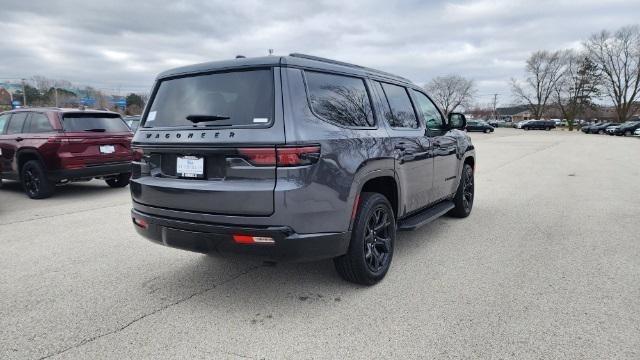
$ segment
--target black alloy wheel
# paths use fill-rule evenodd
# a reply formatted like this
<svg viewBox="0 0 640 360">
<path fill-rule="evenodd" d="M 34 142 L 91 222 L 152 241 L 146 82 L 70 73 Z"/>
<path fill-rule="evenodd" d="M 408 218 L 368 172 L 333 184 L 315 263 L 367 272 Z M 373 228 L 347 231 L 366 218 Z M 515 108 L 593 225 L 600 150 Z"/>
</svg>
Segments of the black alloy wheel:
<svg viewBox="0 0 640 360">
<path fill-rule="evenodd" d="M 453 202 L 455 207 L 447 214 L 454 217 L 463 218 L 469 216 L 473 207 L 475 186 L 474 181 L 474 171 L 470 164 L 464 164 L 460 181 L 455 196 L 454 194 Z"/>
<path fill-rule="evenodd" d="M 22 166 L 20 179 L 23 189 L 28 196 L 33 199 L 41 199 L 46 198 L 52 195 L 56 185 L 49 181 L 46 175 L 44 168 L 39 161 L 32 160 L 27 162 Z"/>
<path fill-rule="evenodd" d="M 341 277 L 350 282 L 365 285 L 373 285 L 382 280 L 388 271 L 392 260 L 396 231 L 395 215 L 388 199 L 383 195 L 379 193 L 363 192 L 360 197 L 355 218 L 353 223 L 349 247 L 345 255 L 334 258 L 334 265 Z"/>
<path fill-rule="evenodd" d="M 387 266 L 390 260 L 391 242 L 390 230 L 392 216 L 389 215 L 388 210 L 383 205 L 379 205 L 371 214 L 367 222 L 365 229 L 365 237 L 364 246 L 365 260 L 370 270 L 375 273 Z"/>
</svg>

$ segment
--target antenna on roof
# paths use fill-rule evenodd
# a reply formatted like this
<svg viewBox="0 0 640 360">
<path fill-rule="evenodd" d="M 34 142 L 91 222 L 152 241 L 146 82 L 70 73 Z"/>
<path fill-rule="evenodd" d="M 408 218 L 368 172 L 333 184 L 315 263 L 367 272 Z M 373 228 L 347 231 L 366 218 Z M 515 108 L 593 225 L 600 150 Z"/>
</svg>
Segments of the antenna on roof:
<svg viewBox="0 0 640 360">
<path fill-rule="evenodd" d="M 242 55 L 236 55 L 235 59 L 236 58 L 237 59 L 246 58 L 246 56 Z"/>
<path fill-rule="evenodd" d="M 271 56 L 273 55 L 274 51 L 274 49 L 270 49 L 272 48 L 268 49 L 268 55 Z"/>
</svg>

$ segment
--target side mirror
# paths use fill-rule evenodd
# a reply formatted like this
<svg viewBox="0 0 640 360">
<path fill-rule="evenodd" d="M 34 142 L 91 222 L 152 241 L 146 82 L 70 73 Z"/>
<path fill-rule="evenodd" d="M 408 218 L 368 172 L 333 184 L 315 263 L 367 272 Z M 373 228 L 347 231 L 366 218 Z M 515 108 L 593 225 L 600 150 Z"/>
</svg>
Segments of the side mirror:
<svg viewBox="0 0 640 360">
<path fill-rule="evenodd" d="M 454 129 L 464 130 L 466 126 L 466 118 L 464 114 L 460 113 L 450 113 L 448 116 L 449 128 Z"/>
</svg>

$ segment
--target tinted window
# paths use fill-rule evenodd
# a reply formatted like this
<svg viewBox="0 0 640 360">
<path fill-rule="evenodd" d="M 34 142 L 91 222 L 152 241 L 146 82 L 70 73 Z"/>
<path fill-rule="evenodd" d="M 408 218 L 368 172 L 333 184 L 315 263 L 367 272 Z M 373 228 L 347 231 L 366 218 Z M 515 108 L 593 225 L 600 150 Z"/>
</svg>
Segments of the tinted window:
<svg viewBox="0 0 640 360">
<path fill-rule="evenodd" d="M 5 125 L 6 125 L 10 115 L 8 114 L 3 114 L 5 115 L 0 115 L 0 134 L 2 134 L 4 133 Z"/>
<path fill-rule="evenodd" d="M 385 117 L 392 127 L 405 128 L 418 128 L 419 126 L 418 121 L 410 100 L 409 95 L 404 87 L 383 83 L 382 82 L 382 87 L 390 108 L 390 112 L 385 112 Z"/>
<path fill-rule="evenodd" d="M 27 112 L 19 112 L 13 114 L 9 122 L 9 124 L 6 133 L 9 134 L 14 134 L 21 133 L 22 131 L 23 125 L 26 118 L 28 114 Z"/>
<path fill-rule="evenodd" d="M 356 127 L 369 127 L 374 125 L 371 103 L 363 80 L 358 78 L 323 73 L 311 72 L 305 72 L 305 75 L 309 92 L 311 106 L 315 113 L 319 115 L 325 119 L 343 126 Z"/>
<path fill-rule="evenodd" d="M 28 129 L 25 129 L 25 132 L 32 133 L 37 133 L 52 132 L 53 130 L 48 118 L 46 115 L 39 113 L 32 113 L 28 122 L 29 124 Z"/>
<path fill-rule="evenodd" d="M 433 102 L 425 95 L 417 91 L 412 90 L 415 96 L 417 102 L 417 106 L 419 110 L 422 114 L 425 121 L 428 129 L 437 130 L 446 130 L 446 124 L 441 114 Z"/>
<path fill-rule="evenodd" d="M 270 124 L 273 120 L 274 106 L 274 88 L 272 71 L 268 69 L 220 73 L 187 77 L 162 81 L 158 89 L 146 118 L 145 127 L 160 127 L 193 126 L 193 122 L 186 120 L 188 116 L 200 115 L 200 119 L 212 119 L 199 124 L 210 126 L 262 126 Z"/>
<path fill-rule="evenodd" d="M 66 113 L 63 118 L 63 129 L 68 132 L 130 132 L 130 130 L 118 114 L 92 113 Z"/>
</svg>

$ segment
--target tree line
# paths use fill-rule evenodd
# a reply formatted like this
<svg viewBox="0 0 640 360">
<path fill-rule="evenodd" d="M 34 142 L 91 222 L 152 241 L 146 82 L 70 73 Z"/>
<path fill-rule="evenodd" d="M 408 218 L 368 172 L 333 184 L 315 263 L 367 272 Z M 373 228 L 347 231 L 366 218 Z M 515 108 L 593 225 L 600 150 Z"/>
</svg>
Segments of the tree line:
<svg viewBox="0 0 640 360">
<path fill-rule="evenodd" d="M 83 105 L 82 97 L 92 99 L 91 107 L 110 110 L 120 112 L 126 114 L 140 114 L 146 103 L 148 96 L 144 94 L 130 93 L 124 97 L 126 101 L 126 107 L 120 107 L 114 104 L 111 100 L 111 96 L 98 89 L 88 86 L 78 90 L 69 81 L 49 79 L 43 76 L 33 76 L 30 81 L 22 83 L 22 89 L 16 90 L 10 96 L 7 91 L 0 93 L 0 105 L 11 106 L 11 101 L 9 97 L 31 107 L 45 107 L 49 106 L 66 107 L 78 107 Z"/>
<path fill-rule="evenodd" d="M 527 78 L 523 80 L 511 79 L 511 86 L 514 97 L 527 105 L 534 118 L 542 118 L 552 106 L 558 108 L 572 129 L 575 119 L 583 114 L 586 109 L 594 107 L 596 100 L 603 100 L 613 105 L 618 123 L 632 118 L 640 108 L 640 26 L 625 26 L 613 32 L 604 30 L 592 35 L 582 43 L 579 49 L 559 50 L 552 51 L 542 50 L 532 53 L 526 63 Z"/>
<path fill-rule="evenodd" d="M 613 32 L 606 30 L 593 34 L 577 49 L 555 50 L 541 50 L 533 52 L 526 61 L 524 79 L 511 79 L 510 84 L 512 94 L 516 104 L 525 104 L 533 117 L 540 120 L 552 111 L 560 113 L 572 130 L 575 120 L 598 108 L 598 103 L 603 101 L 612 105 L 615 110 L 616 121 L 623 122 L 630 119 L 640 111 L 640 26 L 624 26 Z M 469 110 L 476 94 L 474 81 L 458 75 L 447 75 L 432 79 L 425 87 L 432 98 L 446 114 L 461 108 Z"/>
</svg>

